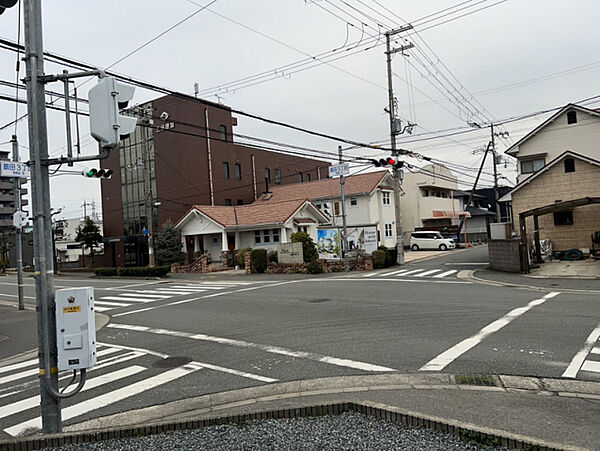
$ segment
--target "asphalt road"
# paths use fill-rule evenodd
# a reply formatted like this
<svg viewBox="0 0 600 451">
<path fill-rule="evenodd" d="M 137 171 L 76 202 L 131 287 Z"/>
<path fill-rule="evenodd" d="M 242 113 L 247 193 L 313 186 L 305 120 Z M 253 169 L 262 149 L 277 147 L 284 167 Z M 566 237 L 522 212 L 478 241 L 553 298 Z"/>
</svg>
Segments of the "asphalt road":
<svg viewBox="0 0 600 451">
<path fill-rule="evenodd" d="M 161 281 L 96 280 L 78 277 L 56 278 L 56 287 L 94 285 L 98 309 L 110 316 L 110 323 L 98 332 L 99 366 L 91 372 L 86 392 L 63 403 L 64 425 L 118 412 L 211 393 L 269 383 L 341 375 L 372 374 L 384 372 L 417 373 L 430 372 L 530 375 L 600 381 L 600 342 L 588 344 L 599 324 L 598 295 L 521 289 L 477 284 L 461 276 L 467 271 L 486 266 L 487 248 L 472 248 L 397 268 L 347 275 L 343 273 L 315 276 L 243 276 Z M 31 367 L 0 369 L 0 437 L 21 433 L 36 425 L 36 409 L 29 407 L 38 387 L 35 376 L 25 374 Z M 10 300 L 14 289 L 9 278 L 0 279 L 0 299 Z M 26 287 L 26 296 L 33 296 L 32 287 Z"/>
</svg>

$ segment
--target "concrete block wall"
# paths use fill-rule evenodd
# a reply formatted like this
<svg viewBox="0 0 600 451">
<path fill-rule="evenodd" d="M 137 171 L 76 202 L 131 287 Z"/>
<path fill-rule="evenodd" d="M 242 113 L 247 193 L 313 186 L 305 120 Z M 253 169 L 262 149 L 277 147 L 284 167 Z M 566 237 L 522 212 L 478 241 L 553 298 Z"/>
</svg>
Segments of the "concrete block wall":
<svg viewBox="0 0 600 451">
<path fill-rule="evenodd" d="M 491 240 L 488 242 L 489 260 L 490 269 L 498 271 L 510 272 L 517 273 L 521 273 L 521 265 L 519 251 L 520 242 L 517 240 Z"/>
</svg>

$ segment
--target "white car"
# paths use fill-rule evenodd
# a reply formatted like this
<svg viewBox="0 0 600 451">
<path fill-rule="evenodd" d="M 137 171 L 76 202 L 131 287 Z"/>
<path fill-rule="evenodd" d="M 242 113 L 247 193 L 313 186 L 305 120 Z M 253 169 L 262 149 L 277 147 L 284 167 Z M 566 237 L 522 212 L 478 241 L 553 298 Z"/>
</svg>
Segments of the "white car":
<svg viewBox="0 0 600 451">
<path fill-rule="evenodd" d="M 444 251 L 455 248 L 456 246 L 454 241 L 448 238 L 444 238 L 440 232 L 434 231 L 417 231 L 411 233 L 411 237 L 410 246 L 411 250 L 416 251 L 423 249 L 431 250 L 438 249 Z"/>
</svg>

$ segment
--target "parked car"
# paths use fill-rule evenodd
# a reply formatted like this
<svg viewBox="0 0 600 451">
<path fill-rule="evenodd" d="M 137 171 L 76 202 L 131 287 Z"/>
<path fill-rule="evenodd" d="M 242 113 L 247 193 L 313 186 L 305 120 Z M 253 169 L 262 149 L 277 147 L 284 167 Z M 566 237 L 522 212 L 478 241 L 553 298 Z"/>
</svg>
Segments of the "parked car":
<svg viewBox="0 0 600 451">
<path fill-rule="evenodd" d="M 436 231 L 417 231 L 411 233 L 410 248 L 414 251 L 422 249 L 438 249 L 444 251 L 455 248 L 456 246 L 455 242 L 451 239 L 443 237 L 441 233 Z"/>
</svg>

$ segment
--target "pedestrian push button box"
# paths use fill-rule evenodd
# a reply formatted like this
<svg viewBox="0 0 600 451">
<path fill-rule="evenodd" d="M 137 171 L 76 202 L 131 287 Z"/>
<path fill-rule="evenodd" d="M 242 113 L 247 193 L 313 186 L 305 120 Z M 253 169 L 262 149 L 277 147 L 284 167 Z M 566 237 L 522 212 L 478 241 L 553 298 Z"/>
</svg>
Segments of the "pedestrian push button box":
<svg viewBox="0 0 600 451">
<path fill-rule="evenodd" d="M 58 361 L 59 370 L 66 370 L 88 368 L 92 367 L 96 362 L 96 344 L 94 298 L 93 287 L 82 287 L 55 290 Z"/>
</svg>

